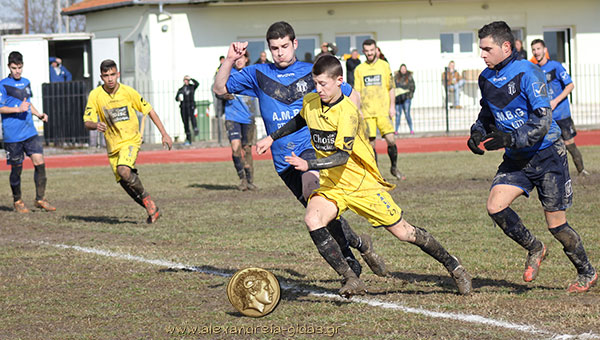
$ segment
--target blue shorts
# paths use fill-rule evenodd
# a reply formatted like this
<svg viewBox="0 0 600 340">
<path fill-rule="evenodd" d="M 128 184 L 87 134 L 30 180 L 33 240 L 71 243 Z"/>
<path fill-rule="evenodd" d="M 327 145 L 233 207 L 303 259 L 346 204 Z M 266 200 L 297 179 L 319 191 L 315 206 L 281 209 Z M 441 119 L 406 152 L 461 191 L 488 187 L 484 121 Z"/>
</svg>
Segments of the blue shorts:
<svg viewBox="0 0 600 340">
<path fill-rule="evenodd" d="M 556 121 L 561 130 L 561 136 L 563 140 L 569 140 L 573 138 L 577 135 L 572 117 L 569 117 L 564 119 Z"/>
<path fill-rule="evenodd" d="M 35 135 L 23 141 L 10 143 L 5 142 L 4 146 L 6 153 L 6 159 L 8 165 L 18 165 L 23 163 L 25 154 L 30 157 L 33 154 L 43 154 L 43 149 L 41 139 L 38 135 Z"/>
<path fill-rule="evenodd" d="M 225 125 L 230 143 L 232 140 L 239 139 L 241 140 L 242 145 L 253 145 L 254 143 L 256 131 L 256 123 L 247 124 L 243 124 L 235 121 L 225 120 Z"/>
<path fill-rule="evenodd" d="M 503 184 L 516 186 L 522 189 L 528 198 L 530 192 L 536 187 L 540 201 L 545 211 L 561 211 L 566 209 L 571 206 L 573 194 L 571 180 L 569 173 L 566 149 L 562 140 L 559 140 L 549 147 L 539 151 L 530 159 L 526 160 L 513 160 L 504 156 L 504 160 L 500 165 L 492 183 L 492 187 L 499 184 Z"/>
<path fill-rule="evenodd" d="M 282 171 L 279 175 L 286 185 L 292 192 L 297 199 L 306 207 L 307 203 L 303 196 L 302 176 L 305 172 L 297 170 L 292 166 L 288 166 L 284 171 Z M 317 159 L 315 150 L 311 148 L 304 151 L 298 156 L 301 158 L 306 160 Z"/>
</svg>

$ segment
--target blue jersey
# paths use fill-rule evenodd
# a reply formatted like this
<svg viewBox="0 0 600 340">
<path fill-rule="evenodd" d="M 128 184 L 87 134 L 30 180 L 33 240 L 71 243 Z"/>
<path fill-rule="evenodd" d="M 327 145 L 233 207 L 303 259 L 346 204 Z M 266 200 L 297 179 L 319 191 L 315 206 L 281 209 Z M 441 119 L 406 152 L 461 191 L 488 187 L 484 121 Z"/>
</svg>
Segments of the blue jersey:
<svg viewBox="0 0 600 340">
<path fill-rule="evenodd" d="M 37 131 L 34 125 L 32 117 L 31 110 L 25 112 L 8 114 L 2 114 L 2 125 L 4 142 L 12 143 L 16 142 L 20 142 L 37 135 Z M 30 98 L 32 94 L 29 80 L 22 77 L 17 81 L 10 76 L 0 81 L 0 107 L 19 107 L 23 101 L 30 102 Z"/>
<path fill-rule="evenodd" d="M 542 110 L 535 111 L 542 108 L 550 108 L 547 86 L 544 76 L 539 67 L 526 60 L 517 60 L 515 53 L 493 69 L 486 68 L 479 77 L 479 85 L 482 95 L 481 104 L 482 108 L 476 122 L 472 128 L 480 131 L 485 136 L 489 129 L 489 124 L 494 124 L 500 130 L 511 134 L 512 141 L 511 146 L 505 149 L 505 155 L 512 159 L 527 159 L 532 157 L 536 152 L 552 145 L 560 136 L 560 129 L 554 120 Z"/>
<path fill-rule="evenodd" d="M 252 97 L 248 96 L 240 95 L 234 95 L 234 99 L 226 101 L 224 109 L 225 117 L 226 120 L 233 121 L 242 124 L 252 124 L 254 102 L 256 99 Z"/>
<path fill-rule="evenodd" d="M 560 62 L 549 60 L 542 66 L 540 66 L 545 75 L 548 86 L 548 94 L 551 100 L 560 95 L 566 86 L 572 82 L 571 78 Z M 568 118 L 571 116 L 570 107 L 568 97 L 566 97 L 558 104 L 553 111 L 553 118 L 556 120 L 560 120 Z"/>
<path fill-rule="evenodd" d="M 301 111 L 304 94 L 316 91 L 312 76 L 312 64 L 304 62 L 297 61 L 283 69 L 278 68 L 273 64 L 255 64 L 244 68 L 239 72 L 233 72 L 226 84 L 228 92 L 256 97 L 259 99 L 260 110 L 267 134 L 271 134 L 285 124 Z M 308 149 L 312 148 L 310 135 L 307 127 L 303 127 L 301 130 L 276 140 L 271 146 L 271 150 L 276 171 L 281 174 L 289 165 L 284 158 L 293 152 L 297 155 Z M 347 83 L 343 83 L 342 92 L 348 97 L 353 89 Z"/>
</svg>

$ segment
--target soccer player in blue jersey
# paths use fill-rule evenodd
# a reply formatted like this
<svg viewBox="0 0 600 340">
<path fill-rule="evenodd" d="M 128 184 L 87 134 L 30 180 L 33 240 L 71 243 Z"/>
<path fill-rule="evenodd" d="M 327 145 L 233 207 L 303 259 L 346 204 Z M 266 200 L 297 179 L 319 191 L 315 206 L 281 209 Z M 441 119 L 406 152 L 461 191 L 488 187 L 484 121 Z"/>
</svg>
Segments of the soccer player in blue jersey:
<svg viewBox="0 0 600 340">
<path fill-rule="evenodd" d="M 316 90 L 311 74 L 312 64 L 296 60 L 295 54 L 298 44 L 292 26 L 286 22 L 276 22 L 269 27 L 266 38 L 274 62 L 270 64 L 256 64 L 246 67 L 239 72 L 231 72 L 235 61 L 243 56 L 248 42 L 235 42 L 231 44 L 226 58 L 216 76 L 213 90 L 218 95 L 229 93 L 248 95 L 258 98 L 262 117 L 268 134 L 271 134 L 284 125 L 300 112 L 304 95 Z M 319 171 L 300 171 L 286 163 L 285 158 L 293 153 L 305 159 L 316 159 L 316 153 L 312 146 L 308 130 L 305 126 L 297 132 L 276 140 L 271 147 L 275 168 L 280 177 L 300 202 L 305 206 L 311 193 L 319 187 Z M 385 263 L 374 251 L 370 236 L 366 234 L 359 236 L 351 229 L 346 221 L 341 218 L 331 222 L 326 229 L 331 233 L 326 239 L 319 241 L 312 238 L 321 255 L 327 259 L 334 253 L 341 251 L 351 268 L 359 277 L 361 268 L 348 246 L 358 249 L 365 260 L 374 273 L 381 276 L 386 274 Z M 345 82 L 342 86 L 345 95 L 354 98 L 358 97 Z"/>
<path fill-rule="evenodd" d="M 232 157 L 235 169 L 241 181 L 237 188 L 242 191 L 251 190 L 258 190 L 257 186 L 253 182 L 253 170 L 252 147 L 255 139 L 256 127 L 253 111 L 256 104 L 256 98 L 248 96 L 227 94 L 223 97 L 226 99 L 224 110 L 225 114 L 225 125 L 232 150 Z M 243 57 L 236 60 L 234 66 L 235 70 L 239 71 L 250 64 L 249 53 L 247 50 Z"/>
<path fill-rule="evenodd" d="M 588 171 L 584 169 L 584 165 L 582 156 L 575 143 L 574 138 L 577 134 L 571 115 L 569 102 L 567 98 L 574 88 L 574 84 L 570 76 L 560 62 L 548 59 L 546 46 L 544 41 L 540 39 L 534 39 L 531 44 L 533 54 L 545 75 L 548 86 L 548 93 L 553 114 L 553 118 L 561 129 L 561 134 L 567 150 L 571 155 L 579 175 L 589 175 Z"/>
<path fill-rule="evenodd" d="M 485 149 L 494 150 L 505 148 L 504 158 L 493 180 L 487 203 L 487 212 L 504 233 L 528 251 L 523 278 L 526 283 L 532 281 L 537 277 L 540 265 L 547 253 L 547 247 L 527 229 L 520 218 L 509 206 L 520 195 L 528 196 L 535 186 L 542 205 L 549 231 L 563 246 L 564 252 L 576 268 L 578 276 L 567 288 L 567 292 L 586 292 L 596 283 L 598 275 L 588 259 L 580 237 L 567 221 L 566 210 L 572 203 L 572 189 L 565 146 L 560 137 L 560 129 L 553 119 L 546 81 L 540 68 L 525 60 L 518 60 L 510 27 L 504 21 L 496 21 L 482 27 L 478 33 L 481 56 L 488 67 L 479 76 L 479 86 L 482 94 L 480 114 L 471 128 L 471 135 L 467 143 L 472 152 L 479 155 L 485 154 L 478 144 L 483 140 Z"/>
<path fill-rule="evenodd" d="M 15 212 L 24 213 L 30 212 L 21 198 L 21 182 L 22 164 L 24 160 L 24 154 L 30 157 L 34 166 L 34 179 L 36 190 L 34 206 L 43 210 L 50 211 L 57 210 L 45 198 L 45 192 L 47 179 L 46 174 L 42 143 L 33 122 L 32 115 L 34 115 L 44 122 L 48 122 L 48 115 L 40 112 L 29 102 L 32 94 L 29 80 L 21 76 L 23 69 L 23 55 L 17 51 L 9 53 L 8 64 L 10 75 L 0 81 L 0 111 L 2 118 L 2 126 L 7 163 L 12 167 L 9 179 L 13 196 Z"/>
</svg>

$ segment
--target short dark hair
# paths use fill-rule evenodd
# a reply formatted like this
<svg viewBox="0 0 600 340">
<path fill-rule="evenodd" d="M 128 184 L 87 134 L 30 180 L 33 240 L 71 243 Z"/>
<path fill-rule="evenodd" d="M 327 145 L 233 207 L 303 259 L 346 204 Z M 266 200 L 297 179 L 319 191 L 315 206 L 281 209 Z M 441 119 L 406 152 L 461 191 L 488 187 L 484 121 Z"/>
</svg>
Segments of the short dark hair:
<svg viewBox="0 0 600 340">
<path fill-rule="evenodd" d="M 546 47 L 544 40 L 540 39 L 535 39 L 531 42 L 531 46 L 532 46 L 539 43 L 542 44 L 543 47 Z"/>
<path fill-rule="evenodd" d="M 314 64 L 312 69 L 312 73 L 316 76 L 318 76 L 324 73 L 333 78 L 343 76 L 343 71 L 342 66 L 339 60 L 333 55 L 325 54 L 318 57 Z"/>
<path fill-rule="evenodd" d="M 481 39 L 491 36 L 495 43 L 500 46 L 507 41 L 510 43 L 511 49 L 514 48 L 514 37 L 512 33 L 511 29 L 506 22 L 502 21 L 496 21 L 483 26 L 478 32 L 478 36 L 480 40 Z"/>
<path fill-rule="evenodd" d="M 365 47 L 363 46 L 372 45 L 376 45 L 376 41 L 373 39 L 368 39 L 364 40 L 362 44 L 363 48 Z"/>
<path fill-rule="evenodd" d="M 100 69 L 101 73 L 104 72 L 106 72 L 113 68 L 117 69 L 118 70 L 116 63 L 112 60 L 111 59 L 107 59 L 103 61 L 102 62 L 100 65 Z"/>
<path fill-rule="evenodd" d="M 10 53 L 8 59 L 8 65 L 13 64 L 18 65 L 22 65 L 23 63 L 23 57 L 21 53 L 17 51 L 14 51 Z"/>
<path fill-rule="evenodd" d="M 282 21 L 273 23 L 267 30 L 266 36 L 267 44 L 272 39 L 281 39 L 287 37 L 292 41 L 295 39 L 295 33 L 293 27 L 289 23 Z"/>
</svg>

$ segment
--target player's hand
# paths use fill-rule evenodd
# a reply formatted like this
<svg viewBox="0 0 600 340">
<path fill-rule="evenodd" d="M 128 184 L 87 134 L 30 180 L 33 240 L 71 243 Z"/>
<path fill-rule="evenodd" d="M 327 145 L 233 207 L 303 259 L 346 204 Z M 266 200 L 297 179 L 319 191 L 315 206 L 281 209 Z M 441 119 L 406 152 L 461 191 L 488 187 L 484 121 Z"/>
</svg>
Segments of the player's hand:
<svg viewBox="0 0 600 340">
<path fill-rule="evenodd" d="M 105 132 L 107 130 L 107 126 L 106 124 L 102 122 L 98 122 L 96 126 L 96 129 L 101 132 Z"/>
<path fill-rule="evenodd" d="M 234 61 L 240 58 L 245 54 L 247 46 L 248 46 L 248 42 L 244 42 L 235 42 L 231 43 L 227 56 L 227 59 L 233 60 Z"/>
<path fill-rule="evenodd" d="M 294 166 L 295 169 L 301 171 L 308 171 L 308 162 L 300 157 L 296 156 L 294 152 L 292 152 L 291 156 L 287 156 L 285 157 L 285 161 L 289 163 L 290 165 Z"/>
<path fill-rule="evenodd" d="M 173 142 L 171 138 L 168 134 L 166 134 L 162 136 L 162 145 L 170 150 L 172 149 Z"/>
<path fill-rule="evenodd" d="M 553 99 L 550 101 L 551 109 L 554 110 L 558 104 L 558 100 L 556 98 L 554 99 Z"/>
<path fill-rule="evenodd" d="M 44 122 L 48 122 L 48 115 L 46 113 L 42 113 L 40 118 L 39 116 L 38 118 Z"/>
<path fill-rule="evenodd" d="M 31 105 L 30 103 L 26 101 L 22 101 L 20 105 L 19 106 L 19 112 L 25 112 L 29 110 Z"/>
<path fill-rule="evenodd" d="M 510 133 L 504 132 L 499 130 L 496 126 L 493 125 L 489 128 L 493 131 L 486 136 L 487 141 L 484 143 L 484 147 L 488 150 L 496 150 L 502 148 L 509 147 L 512 143 L 512 137 Z"/>
<path fill-rule="evenodd" d="M 264 153 L 270 148 L 273 143 L 273 139 L 271 136 L 267 136 L 256 143 L 256 151 L 259 155 Z"/>
<path fill-rule="evenodd" d="M 479 145 L 483 138 L 483 135 L 478 131 L 474 131 L 470 133 L 472 134 L 471 135 L 467 142 L 467 145 L 471 151 L 475 154 L 479 155 L 483 155 L 485 151 L 479 148 Z"/>
</svg>

